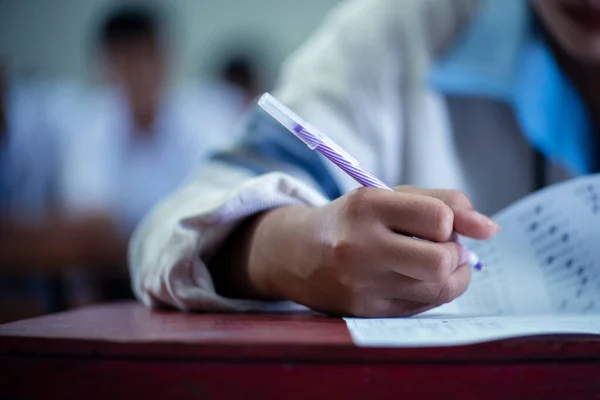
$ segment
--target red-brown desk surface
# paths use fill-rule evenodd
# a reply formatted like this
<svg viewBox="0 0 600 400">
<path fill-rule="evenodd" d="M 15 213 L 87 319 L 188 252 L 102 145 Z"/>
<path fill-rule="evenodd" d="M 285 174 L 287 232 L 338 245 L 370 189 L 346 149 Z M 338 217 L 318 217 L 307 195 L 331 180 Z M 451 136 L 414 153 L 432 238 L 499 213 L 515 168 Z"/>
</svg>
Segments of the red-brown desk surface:
<svg viewBox="0 0 600 400">
<path fill-rule="evenodd" d="M 464 398 L 600 398 L 600 337 L 543 337 L 502 341 L 460 347 L 392 349 L 354 347 L 343 320 L 312 314 L 186 314 L 173 311 L 150 311 L 135 303 L 112 303 L 11 323 L 0 326 L 0 399 L 47 397 L 56 398 L 105 398 L 118 396 L 216 399 L 235 398 L 287 399 L 328 398 L 403 398 L 407 396 L 427 398 L 460 396 Z"/>
</svg>

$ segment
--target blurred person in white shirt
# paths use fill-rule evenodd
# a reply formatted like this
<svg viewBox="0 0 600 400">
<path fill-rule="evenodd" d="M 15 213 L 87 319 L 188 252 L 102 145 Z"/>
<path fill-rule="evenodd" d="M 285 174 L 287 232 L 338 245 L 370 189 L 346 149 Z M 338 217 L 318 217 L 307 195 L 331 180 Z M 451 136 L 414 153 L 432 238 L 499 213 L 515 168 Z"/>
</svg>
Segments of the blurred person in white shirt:
<svg viewBox="0 0 600 400">
<path fill-rule="evenodd" d="M 59 192 L 65 208 L 72 213 L 96 213 L 110 216 L 124 233 L 129 232 L 139 220 L 158 200 L 181 184 L 188 174 L 212 152 L 233 141 L 234 128 L 243 106 L 241 96 L 235 91 L 217 90 L 192 82 L 173 84 L 169 83 L 170 52 L 169 40 L 165 32 L 165 24 L 158 11 L 149 7 L 131 6 L 112 11 L 101 24 L 97 40 L 99 65 L 104 77 L 103 83 L 83 100 L 83 110 L 71 127 L 63 144 Z"/>
<path fill-rule="evenodd" d="M 61 135 L 60 162 L 57 191 L 60 205 L 66 214 L 79 219 L 83 216 L 87 219 L 93 218 L 104 233 L 94 241 L 95 257 L 114 266 L 125 276 L 125 250 L 129 234 L 140 220 L 160 199 L 183 183 L 189 173 L 201 165 L 210 153 L 234 141 L 235 127 L 244 107 L 242 95 L 234 90 L 191 82 L 175 83 L 171 81 L 171 42 L 166 30 L 166 23 L 159 9 L 149 6 L 139 5 L 122 7 L 110 11 L 100 24 L 96 38 L 96 53 L 102 81 L 82 97 L 78 115 L 71 115 L 69 125 Z M 130 290 L 122 278 L 114 281 L 120 297 Z"/>
<path fill-rule="evenodd" d="M 101 22 L 94 36 L 95 52 L 103 80 L 91 88 L 60 81 L 13 85 L 6 90 L 5 139 L 2 144 L 2 204 L 3 216 L 0 243 L 0 257 L 5 265 L 27 265 L 39 271 L 96 270 L 125 278 L 126 246 L 130 231 L 159 199 L 175 189 L 212 152 L 233 140 L 234 128 L 244 106 L 242 96 L 237 91 L 189 82 L 177 85 L 170 82 L 170 45 L 164 22 L 158 10 L 149 5 L 121 7 L 110 11 Z M 84 273 L 74 281 L 86 280 L 89 274 Z M 35 224 L 23 223 L 37 216 Z"/>
<path fill-rule="evenodd" d="M 225 84 L 240 92 L 244 98 L 246 106 L 250 107 L 252 103 L 261 92 L 264 86 L 262 74 L 264 70 L 261 61 L 264 57 L 261 51 L 250 46 L 243 50 L 231 51 L 219 64 L 216 73 L 219 80 Z"/>
</svg>

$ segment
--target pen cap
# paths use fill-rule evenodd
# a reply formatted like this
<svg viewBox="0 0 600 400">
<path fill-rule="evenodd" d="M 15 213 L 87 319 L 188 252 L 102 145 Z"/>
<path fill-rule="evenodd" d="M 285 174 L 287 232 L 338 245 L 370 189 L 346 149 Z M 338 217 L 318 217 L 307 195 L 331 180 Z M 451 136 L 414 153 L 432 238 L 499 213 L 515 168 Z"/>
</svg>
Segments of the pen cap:
<svg viewBox="0 0 600 400">
<path fill-rule="evenodd" d="M 312 138 L 299 135 L 297 129 L 305 127 L 306 123 L 298 116 L 288 108 L 268 93 L 264 93 L 260 98 L 258 102 L 259 106 L 262 108 L 282 125 L 292 132 L 310 148 L 314 150 L 319 143 L 319 140 L 310 140 Z"/>
</svg>

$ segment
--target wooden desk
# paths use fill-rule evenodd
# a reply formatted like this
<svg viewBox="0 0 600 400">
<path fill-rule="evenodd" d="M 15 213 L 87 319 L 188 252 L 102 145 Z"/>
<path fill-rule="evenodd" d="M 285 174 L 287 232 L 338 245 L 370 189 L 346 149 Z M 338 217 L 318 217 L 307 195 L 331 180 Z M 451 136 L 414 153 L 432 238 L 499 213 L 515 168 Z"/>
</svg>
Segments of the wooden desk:
<svg viewBox="0 0 600 400">
<path fill-rule="evenodd" d="M 104 399 L 126 397 L 130 399 L 216 399 L 239 398 L 275 399 L 344 399 L 348 398 L 421 399 L 460 397 L 482 399 L 550 398 L 573 399 L 600 398 L 600 339 L 592 337 L 546 338 L 512 340 L 462 347 L 407 349 L 359 348 L 354 346 L 342 320 L 309 314 L 299 315 L 219 315 L 185 314 L 167 311 L 151 312 L 134 303 L 118 303 L 89 307 L 0 326 L 0 399 L 48 398 Z"/>
</svg>

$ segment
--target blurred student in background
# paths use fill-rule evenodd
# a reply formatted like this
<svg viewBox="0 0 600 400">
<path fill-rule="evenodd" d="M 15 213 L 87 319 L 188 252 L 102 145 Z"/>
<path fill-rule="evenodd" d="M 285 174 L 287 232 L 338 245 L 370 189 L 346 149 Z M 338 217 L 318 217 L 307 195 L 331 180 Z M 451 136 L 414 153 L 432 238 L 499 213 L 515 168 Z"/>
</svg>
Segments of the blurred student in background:
<svg viewBox="0 0 600 400">
<path fill-rule="evenodd" d="M 260 74 L 260 68 L 255 56 L 251 56 L 251 51 L 235 53 L 225 58 L 218 68 L 218 78 L 223 82 L 240 91 L 247 105 L 250 105 L 261 92 L 263 85 Z"/>
<path fill-rule="evenodd" d="M 125 296 L 130 292 L 125 266 L 127 237 L 139 220 L 159 199 L 175 189 L 212 152 L 234 140 L 234 127 L 244 107 L 244 99 L 236 89 L 220 88 L 218 92 L 194 82 L 177 85 L 170 81 L 171 45 L 163 16 L 156 8 L 144 6 L 120 6 L 104 16 L 94 36 L 94 51 L 103 79 L 91 88 L 59 82 L 12 83 L 3 85 L 1 176 L 0 260 L 5 273 L 10 269 L 29 276 L 49 274 L 67 279 L 67 290 L 76 303 Z M 12 279 L 6 286 L 15 286 Z"/>
<path fill-rule="evenodd" d="M 414 314 L 453 300 L 465 291 L 471 278 L 462 247 L 450 241 L 452 232 L 479 239 L 491 238 L 499 229 L 489 218 L 475 211 L 494 212 L 545 183 L 566 176 L 598 171 L 598 131 L 600 111 L 600 7 L 598 2 L 570 0 L 404 0 L 356 0 L 343 3 L 325 20 L 322 27 L 286 62 L 275 96 L 332 138 L 388 185 L 407 184 L 424 188 L 398 187 L 396 193 L 370 188 L 347 193 L 358 185 L 337 168 L 321 158 L 264 113 L 257 111 L 247 126 L 247 135 L 236 150 L 222 153 L 184 188 L 170 197 L 139 226 L 130 248 L 130 265 L 136 294 L 148 306 L 166 304 L 186 310 L 245 310 L 274 305 L 258 301 L 288 300 L 322 311 L 357 316 L 397 316 Z M 430 240 L 426 242 L 410 239 L 413 235 Z"/>
<path fill-rule="evenodd" d="M 74 120 L 63 139 L 58 189 L 61 203 L 70 215 L 94 216 L 100 226 L 112 228 L 111 240 L 103 242 L 115 249 L 125 249 L 129 234 L 142 217 L 164 196 L 179 186 L 191 171 L 197 168 L 210 153 L 233 141 L 234 128 L 243 106 L 241 96 L 235 91 L 222 89 L 217 93 L 194 82 L 176 84 L 171 81 L 172 45 L 164 17 L 157 9 L 145 6 L 128 6 L 111 11 L 102 22 L 97 34 L 96 53 L 102 80 L 96 90 L 87 95 L 82 111 Z M 125 253 L 101 249 L 102 254 L 114 254 L 113 265 L 124 266 Z"/>
<path fill-rule="evenodd" d="M 165 24 L 156 10 L 143 7 L 129 7 L 111 12 L 102 23 L 97 36 L 97 52 L 103 79 L 101 87 L 89 97 L 89 102 L 66 142 L 60 187 L 67 209 L 79 212 L 108 214 L 126 234 L 160 198 L 180 185 L 185 178 L 211 152 L 233 140 L 233 131 L 242 106 L 240 96 L 234 92 L 214 97 L 203 92 L 201 86 L 192 82 L 176 85 L 170 82 L 171 48 Z"/>
</svg>

